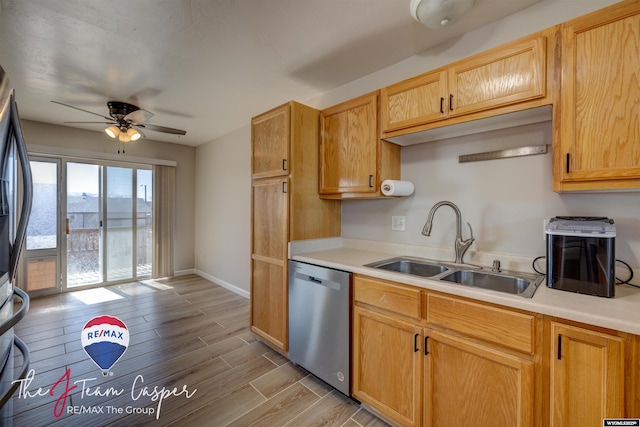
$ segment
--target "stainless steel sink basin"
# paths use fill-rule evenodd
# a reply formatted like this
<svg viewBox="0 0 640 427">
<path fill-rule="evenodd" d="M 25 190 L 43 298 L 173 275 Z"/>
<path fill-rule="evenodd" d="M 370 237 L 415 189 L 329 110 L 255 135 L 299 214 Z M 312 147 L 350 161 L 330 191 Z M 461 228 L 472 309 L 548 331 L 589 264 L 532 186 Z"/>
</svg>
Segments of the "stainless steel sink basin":
<svg viewBox="0 0 640 427">
<path fill-rule="evenodd" d="M 480 269 L 481 267 L 464 264 L 450 264 L 413 257 L 396 257 L 368 264 L 364 266 L 405 274 L 417 276 L 434 280 L 511 294 L 526 298 L 532 298 L 539 284 L 544 280 L 544 276 L 538 276 L 534 274 L 504 271 L 500 272 Z"/>
<path fill-rule="evenodd" d="M 544 276 L 537 277 L 532 275 L 518 275 L 518 276 L 502 273 L 473 270 L 457 270 L 440 278 L 441 281 L 451 282 L 463 285 L 517 295 L 527 298 L 531 298 Z"/>
<path fill-rule="evenodd" d="M 397 257 L 364 265 L 370 267 L 407 274 L 425 277 L 433 277 L 443 273 L 450 269 L 434 261 L 432 262 L 418 258 L 406 257 Z"/>
</svg>

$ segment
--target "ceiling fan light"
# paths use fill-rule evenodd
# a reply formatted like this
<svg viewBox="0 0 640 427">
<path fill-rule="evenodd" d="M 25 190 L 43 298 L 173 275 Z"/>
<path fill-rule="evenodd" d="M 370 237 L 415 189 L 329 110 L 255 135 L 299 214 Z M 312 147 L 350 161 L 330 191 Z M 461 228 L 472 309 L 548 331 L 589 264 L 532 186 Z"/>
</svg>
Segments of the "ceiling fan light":
<svg viewBox="0 0 640 427">
<path fill-rule="evenodd" d="M 112 125 L 104 129 L 105 132 L 109 137 L 114 138 L 114 139 L 118 137 L 120 133 L 120 131 L 117 126 Z"/>
<path fill-rule="evenodd" d="M 130 139 L 131 141 L 135 141 L 141 138 L 141 134 L 136 130 L 132 128 L 129 128 L 127 131 L 127 135 Z"/>
<path fill-rule="evenodd" d="M 477 0 L 411 0 L 410 6 L 410 10 L 412 17 L 425 26 L 432 29 L 437 29 L 454 24 L 474 6 Z"/>
<path fill-rule="evenodd" d="M 120 132 L 118 136 L 118 140 L 121 142 L 125 143 L 126 142 L 130 142 L 131 140 L 127 132 Z"/>
</svg>

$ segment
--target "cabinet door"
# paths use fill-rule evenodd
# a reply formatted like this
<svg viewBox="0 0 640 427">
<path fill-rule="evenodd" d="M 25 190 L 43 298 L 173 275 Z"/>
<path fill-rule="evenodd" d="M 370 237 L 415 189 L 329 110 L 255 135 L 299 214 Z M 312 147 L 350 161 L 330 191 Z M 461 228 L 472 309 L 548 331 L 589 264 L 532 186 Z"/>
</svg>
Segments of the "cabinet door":
<svg viewBox="0 0 640 427">
<path fill-rule="evenodd" d="M 456 116 L 543 97 L 546 93 L 546 37 L 541 36 L 519 41 L 493 50 L 486 54 L 475 56 L 467 60 L 460 61 L 452 65 L 449 69 L 448 77 L 449 97 L 447 101 L 450 116 Z"/>
<path fill-rule="evenodd" d="M 377 410 L 391 421 L 403 426 L 419 426 L 421 422 L 421 409 L 422 348 L 421 329 L 409 323 L 356 306 L 353 313 L 353 395 L 361 401 Z"/>
<path fill-rule="evenodd" d="M 426 330 L 427 348 L 424 399 L 425 420 L 424 425 L 433 427 L 473 425 L 475 427 L 513 427 L 533 426 L 534 390 L 533 362 L 510 354 L 447 334 Z"/>
<path fill-rule="evenodd" d="M 640 7 L 638 2 L 622 2 L 612 7 L 570 22 L 562 31 L 562 91 L 561 95 L 562 113 L 560 141 L 561 151 L 553 153 L 557 162 L 554 172 L 560 175 L 560 183 L 556 183 L 554 190 L 578 190 L 640 187 L 640 100 Z"/>
<path fill-rule="evenodd" d="M 383 132 L 392 131 L 446 118 L 449 110 L 449 101 L 447 89 L 447 71 L 439 71 L 422 75 L 382 89 L 381 94 L 381 115 Z"/>
<path fill-rule="evenodd" d="M 623 339 L 614 336 L 567 325 L 552 322 L 551 326 L 553 345 L 551 368 L 551 427 L 602 425 L 602 421 L 605 417 L 614 418 L 624 417 L 624 370 Z"/>
<path fill-rule="evenodd" d="M 252 222 L 252 264 L 251 287 L 251 329 L 256 333 L 283 351 L 287 351 L 287 246 L 288 224 L 288 206 L 287 179 L 277 178 L 253 181 L 252 188 L 252 203 L 253 207 Z"/>
<path fill-rule="evenodd" d="M 287 175 L 289 167 L 290 116 L 291 112 L 291 108 L 288 103 L 282 106 L 265 113 L 252 119 L 252 179 L 267 177 Z"/>
<path fill-rule="evenodd" d="M 322 111 L 321 116 L 321 138 L 320 151 L 321 155 L 320 186 L 320 194 L 335 194 L 351 192 L 358 193 L 363 193 L 375 192 L 375 184 L 377 180 L 378 139 L 377 102 L 377 93 L 357 98 Z"/>
</svg>

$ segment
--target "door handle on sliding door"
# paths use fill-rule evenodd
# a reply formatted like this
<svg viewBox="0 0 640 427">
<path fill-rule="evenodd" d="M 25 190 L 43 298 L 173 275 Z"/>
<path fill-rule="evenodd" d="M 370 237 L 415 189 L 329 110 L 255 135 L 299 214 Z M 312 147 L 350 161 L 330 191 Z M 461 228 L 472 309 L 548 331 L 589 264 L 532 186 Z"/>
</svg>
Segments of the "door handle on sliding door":
<svg viewBox="0 0 640 427">
<path fill-rule="evenodd" d="M 68 235 L 70 234 L 69 219 L 70 218 L 65 218 L 65 234 Z"/>
</svg>

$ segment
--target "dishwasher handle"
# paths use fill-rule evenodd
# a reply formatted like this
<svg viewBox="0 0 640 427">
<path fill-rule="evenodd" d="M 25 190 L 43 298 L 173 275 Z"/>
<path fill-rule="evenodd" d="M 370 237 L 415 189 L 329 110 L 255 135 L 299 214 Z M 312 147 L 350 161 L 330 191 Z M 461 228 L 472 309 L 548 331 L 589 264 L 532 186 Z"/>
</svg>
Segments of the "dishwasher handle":
<svg viewBox="0 0 640 427">
<path fill-rule="evenodd" d="M 317 278 L 317 277 L 305 274 L 298 272 L 294 272 L 294 278 L 306 282 L 308 282 L 314 285 L 318 285 L 322 286 L 336 290 L 340 290 L 341 284 L 331 280 Z"/>
</svg>

